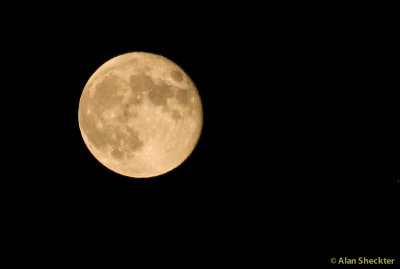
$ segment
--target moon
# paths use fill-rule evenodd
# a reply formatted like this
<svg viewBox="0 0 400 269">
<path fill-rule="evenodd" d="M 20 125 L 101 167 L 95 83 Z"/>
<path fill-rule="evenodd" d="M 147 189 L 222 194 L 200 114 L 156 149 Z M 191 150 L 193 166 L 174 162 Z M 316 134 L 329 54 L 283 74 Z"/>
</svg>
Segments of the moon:
<svg viewBox="0 0 400 269">
<path fill-rule="evenodd" d="M 110 170 L 122 175 L 135 178 L 148 178 L 164 174 L 174 169 L 184 162 L 193 151 L 200 137 L 203 121 L 202 103 L 197 88 L 188 75 L 177 64 L 162 56 L 150 53 L 140 52 L 132 52 L 112 58 L 97 69 L 87 82 L 84 88 L 80 99 L 78 113 L 79 127 L 84 141 L 89 150 L 98 161 Z"/>
</svg>

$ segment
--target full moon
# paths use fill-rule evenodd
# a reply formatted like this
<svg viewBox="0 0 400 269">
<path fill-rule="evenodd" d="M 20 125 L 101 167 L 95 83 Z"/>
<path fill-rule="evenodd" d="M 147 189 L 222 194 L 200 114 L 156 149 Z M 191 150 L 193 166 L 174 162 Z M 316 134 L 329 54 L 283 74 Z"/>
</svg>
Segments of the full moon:
<svg viewBox="0 0 400 269">
<path fill-rule="evenodd" d="M 85 85 L 80 99 L 78 113 L 79 127 L 84 141 L 89 150 L 97 160 L 110 170 L 122 175 L 137 178 L 147 178 L 157 176 L 173 170 L 185 161 L 195 148 L 201 133 L 203 122 L 202 104 L 196 87 L 190 78 L 177 64 L 162 56 L 154 54 L 141 52 L 131 52 L 111 59 L 98 68 Z"/>
</svg>

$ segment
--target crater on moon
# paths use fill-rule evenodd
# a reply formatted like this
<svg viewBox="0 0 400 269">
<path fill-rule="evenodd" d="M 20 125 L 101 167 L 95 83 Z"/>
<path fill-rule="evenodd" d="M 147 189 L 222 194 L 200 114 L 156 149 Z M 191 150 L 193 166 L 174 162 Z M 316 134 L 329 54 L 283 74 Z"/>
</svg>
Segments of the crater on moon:
<svg viewBox="0 0 400 269">
<path fill-rule="evenodd" d="M 183 80 L 183 76 L 181 72 L 178 70 L 172 70 L 171 73 L 171 77 L 176 81 L 181 82 Z"/>
<path fill-rule="evenodd" d="M 194 84 L 183 70 L 174 63 L 164 57 L 149 53 L 135 52 L 118 56 L 103 64 L 89 79 L 81 95 L 78 114 L 79 125 L 84 141 L 95 158 L 109 169 L 126 176 L 143 178 L 156 176 L 167 172 L 179 166 L 192 152 L 200 136 L 202 125 L 202 108 L 200 98 Z"/>
</svg>

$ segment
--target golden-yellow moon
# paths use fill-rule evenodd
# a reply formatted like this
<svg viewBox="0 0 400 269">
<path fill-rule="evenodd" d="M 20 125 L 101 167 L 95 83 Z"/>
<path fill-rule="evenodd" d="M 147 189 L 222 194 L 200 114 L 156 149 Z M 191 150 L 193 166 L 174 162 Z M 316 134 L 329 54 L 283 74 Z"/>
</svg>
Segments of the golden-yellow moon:
<svg viewBox="0 0 400 269">
<path fill-rule="evenodd" d="M 194 149 L 199 139 L 203 123 L 203 116 L 201 100 L 196 87 L 187 74 L 176 64 L 163 56 L 142 52 L 131 52 L 111 59 L 98 68 L 85 85 L 80 99 L 78 113 L 79 127 L 84 141 L 89 150 L 99 162 L 114 172 L 127 176 L 137 178 L 145 178 L 157 176 L 172 170 L 184 162 Z"/>
</svg>

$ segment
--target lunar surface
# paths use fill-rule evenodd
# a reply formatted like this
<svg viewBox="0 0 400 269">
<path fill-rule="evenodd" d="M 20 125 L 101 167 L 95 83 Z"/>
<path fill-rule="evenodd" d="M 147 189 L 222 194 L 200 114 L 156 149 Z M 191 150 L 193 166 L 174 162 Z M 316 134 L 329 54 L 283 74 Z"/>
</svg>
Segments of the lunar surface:
<svg viewBox="0 0 400 269">
<path fill-rule="evenodd" d="M 115 57 L 104 64 L 92 75 L 85 86 L 80 99 L 78 115 L 80 130 L 85 143 L 90 151 L 99 162 L 113 171 L 126 176 L 137 178 L 146 178 L 161 175 L 179 166 L 191 153 L 195 147 L 200 136 L 203 121 L 201 100 L 194 84 L 186 73 L 177 65 L 163 56 L 141 52 L 134 52 Z"/>
</svg>

